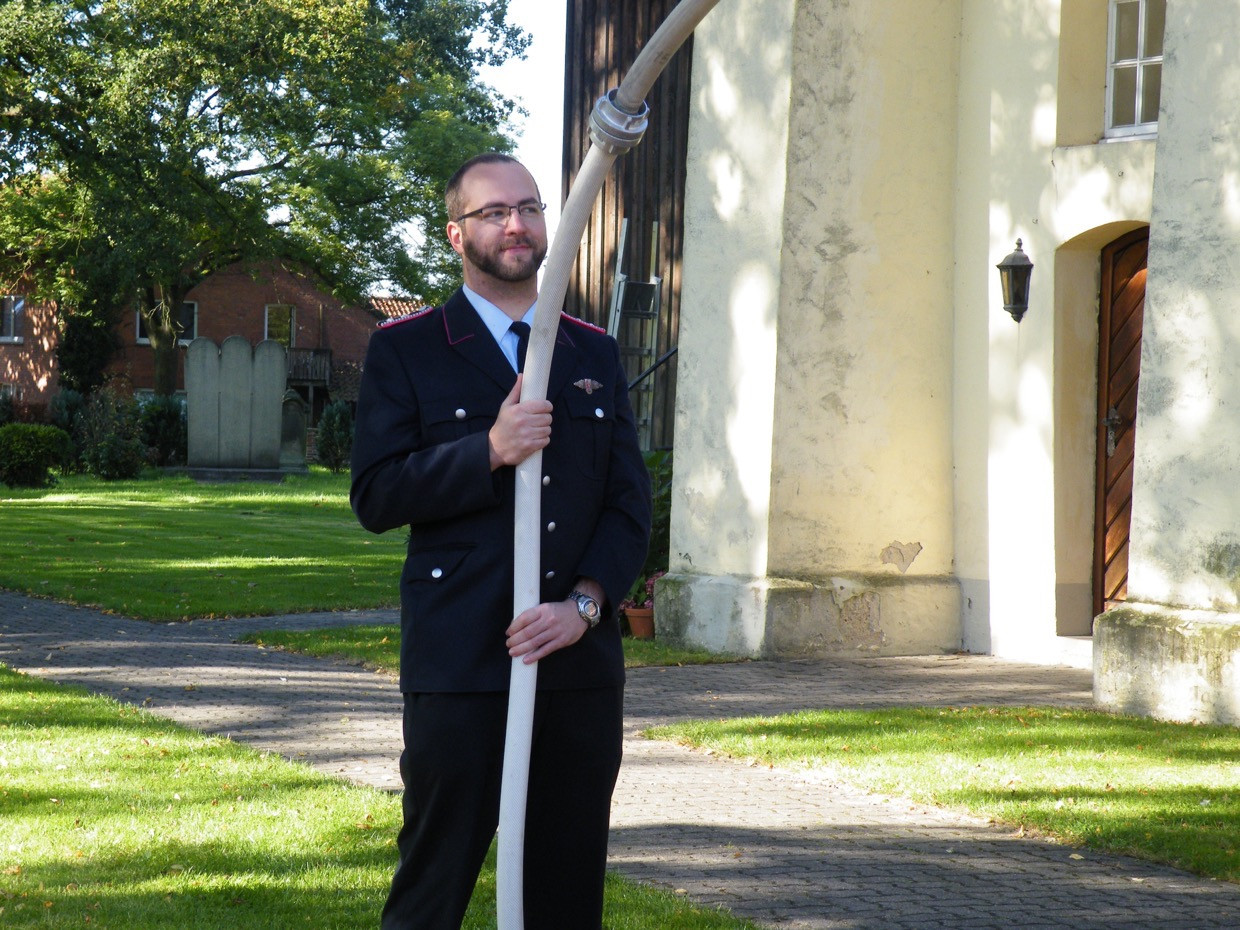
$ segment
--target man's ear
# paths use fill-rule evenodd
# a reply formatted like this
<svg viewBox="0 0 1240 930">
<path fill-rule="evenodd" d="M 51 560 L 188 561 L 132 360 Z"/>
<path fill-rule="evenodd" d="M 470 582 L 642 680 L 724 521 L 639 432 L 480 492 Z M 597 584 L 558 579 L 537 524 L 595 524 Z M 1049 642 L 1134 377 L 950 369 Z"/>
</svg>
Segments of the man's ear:
<svg viewBox="0 0 1240 930">
<path fill-rule="evenodd" d="M 448 221 L 446 228 L 446 234 L 450 245 L 457 254 L 464 255 L 462 241 L 463 231 L 460 225 L 453 221 Z"/>
</svg>

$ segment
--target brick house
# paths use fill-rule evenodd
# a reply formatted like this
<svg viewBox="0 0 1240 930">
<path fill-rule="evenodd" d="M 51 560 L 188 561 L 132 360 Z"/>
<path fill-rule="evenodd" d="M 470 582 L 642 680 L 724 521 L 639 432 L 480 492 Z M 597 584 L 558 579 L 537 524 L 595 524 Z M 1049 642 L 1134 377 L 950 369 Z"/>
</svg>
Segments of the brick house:
<svg viewBox="0 0 1240 930">
<path fill-rule="evenodd" d="M 308 402 L 314 424 L 326 403 L 334 399 L 355 400 L 360 371 L 369 337 L 378 321 L 410 311 L 417 303 L 404 298 L 375 298 L 364 307 L 348 306 L 330 295 L 311 274 L 291 264 L 269 261 L 236 263 L 210 276 L 188 293 L 181 311 L 182 335 L 176 388 L 184 389 L 184 349 L 194 337 L 205 337 L 219 343 L 231 335 L 241 335 L 253 344 L 270 337 L 284 344 L 289 350 L 289 384 Z M 54 308 L 13 296 L 5 297 L 4 329 L 0 331 L 0 389 L 12 394 L 17 405 L 34 413 L 45 407 L 58 388 L 55 353 L 58 338 Z M 153 387 L 154 358 L 141 316 L 136 309 L 123 313 L 117 327 L 119 349 L 108 369 L 111 376 L 128 385 L 136 394 L 149 393 Z"/>
<path fill-rule="evenodd" d="M 0 396 L 9 396 L 22 419 L 37 419 L 58 389 L 59 381 L 56 369 L 55 350 L 58 338 L 55 306 L 33 302 L 19 294 L 0 295 Z"/>
</svg>

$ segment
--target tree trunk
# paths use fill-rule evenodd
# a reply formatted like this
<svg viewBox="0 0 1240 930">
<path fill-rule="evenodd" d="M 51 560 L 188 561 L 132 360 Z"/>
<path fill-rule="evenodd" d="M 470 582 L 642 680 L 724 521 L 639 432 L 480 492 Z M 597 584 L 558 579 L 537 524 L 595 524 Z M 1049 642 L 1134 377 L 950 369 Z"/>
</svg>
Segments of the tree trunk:
<svg viewBox="0 0 1240 930">
<path fill-rule="evenodd" d="M 144 295 L 142 312 L 154 358 L 154 393 L 158 396 L 171 396 L 175 394 L 177 386 L 178 360 L 177 353 L 179 336 L 171 308 L 180 305 L 180 300 L 156 299 L 154 289 L 148 288 Z M 168 290 L 164 288 L 163 293 L 168 294 Z"/>
</svg>

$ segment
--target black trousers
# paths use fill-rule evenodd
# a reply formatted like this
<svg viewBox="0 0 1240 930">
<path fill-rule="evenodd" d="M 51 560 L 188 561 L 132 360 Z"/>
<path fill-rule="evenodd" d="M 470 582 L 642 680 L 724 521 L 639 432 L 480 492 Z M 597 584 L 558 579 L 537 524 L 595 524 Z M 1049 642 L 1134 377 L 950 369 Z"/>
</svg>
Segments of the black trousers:
<svg viewBox="0 0 1240 930">
<path fill-rule="evenodd" d="M 404 694 L 404 750 L 401 757 L 404 823 L 397 839 L 400 858 L 382 918 L 382 930 L 459 930 L 480 869 L 497 828 L 508 693 Z M 524 914 L 526 930 L 600 930 L 611 798 L 621 761 L 623 701 L 621 687 L 599 689 L 537 692 L 528 790 L 524 858 Z"/>
</svg>

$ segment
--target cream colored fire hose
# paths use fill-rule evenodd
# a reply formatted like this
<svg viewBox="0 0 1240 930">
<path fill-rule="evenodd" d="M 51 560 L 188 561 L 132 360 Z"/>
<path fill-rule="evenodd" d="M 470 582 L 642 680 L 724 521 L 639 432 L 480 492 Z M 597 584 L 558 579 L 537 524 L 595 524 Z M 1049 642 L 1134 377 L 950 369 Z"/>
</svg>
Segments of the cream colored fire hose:
<svg viewBox="0 0 1240 930">
<path fill-rule="evenodd" d="M 564 206 L 556 236 L 550 250 L 528 346 L 521 400 L 545 399 L 553 350 L 570 271 L 594 202 L 615 159 L 638 144 L 648 123 L 645 97 L 668 61 L 719 0 L 681 0 L 643 49 L 619 87 L 598 100 L 591 117 L 591 145 Z M 525 820 L 537 668 L 518 659 L 512 662 L 500 810 L 497 874 L 497 909 L 499 930 L 524 930 L 523 867 Z M 524 460 L 516 470 L 514 537 L 514 616 L 540 603 L 541 451 Z"/>
</svg>

